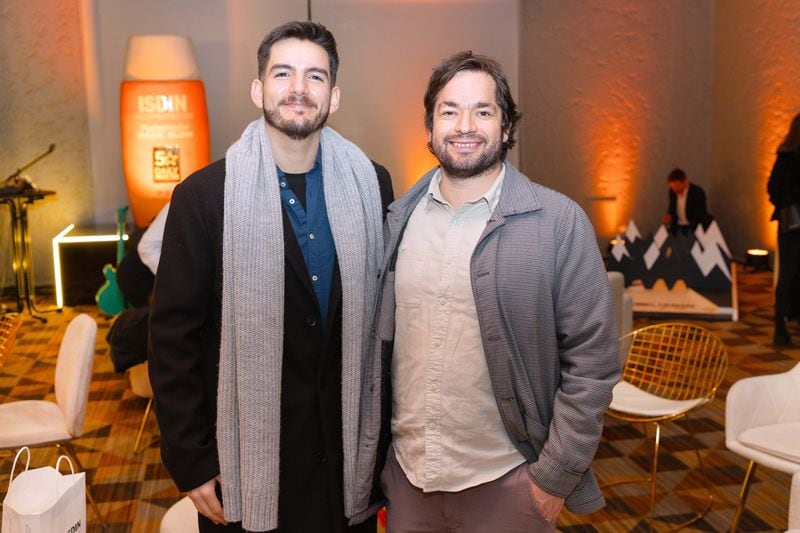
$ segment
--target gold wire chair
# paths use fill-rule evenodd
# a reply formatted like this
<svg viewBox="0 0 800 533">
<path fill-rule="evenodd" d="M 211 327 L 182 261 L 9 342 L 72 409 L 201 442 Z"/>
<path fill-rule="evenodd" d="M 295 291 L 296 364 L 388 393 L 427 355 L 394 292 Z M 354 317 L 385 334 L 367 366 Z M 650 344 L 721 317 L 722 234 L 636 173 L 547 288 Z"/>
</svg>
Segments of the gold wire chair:
<svg viewBox="0 0 800 533">
<path fill-rule="evenodd" d="M 17 332 L 23 319 L 19 313 L 7 313 L 0 316 L 0 369 L 12 350 Z"/>
<path fill-rule="evenodd" d="M 686 323 L 663 323 L 640 328 L 622 337 L 621 341 L 627 341 L 630 345 L 621 381 L 614 389 L 612 402 L 607 413 L 614 418 L 633 423 L 653 424 L 655 428 L 653 460 L 650 475 L 646 477 L 627 478 L 609 481 L 605 487 L 628 483 L 645 482 L 650 483 L 650 503 L 646 519 L 652 529 L 656 502 L 656 480 L 662 423 L 688 417 L 689 412 L 712 401 L 727 369 L 728 363 L 727 350 L 721 341 L 711 332 L 701 327 Z M 703 516 L 710 507 L 713 498 L 709 492 L 705 507 L 683 523 L 673 526 L 678 529 L 694 522 Z M 690 431 L 700 471 L 704 468 L 696 437 Z"/>
</svg>

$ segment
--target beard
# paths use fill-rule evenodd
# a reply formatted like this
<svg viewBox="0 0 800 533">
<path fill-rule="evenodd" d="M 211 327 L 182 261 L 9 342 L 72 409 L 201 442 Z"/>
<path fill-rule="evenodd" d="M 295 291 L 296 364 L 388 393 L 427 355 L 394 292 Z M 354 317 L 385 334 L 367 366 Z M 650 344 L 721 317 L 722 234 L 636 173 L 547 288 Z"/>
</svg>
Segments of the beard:
<svg viewBox="0 0 800 533">
<path fill-rule="evenodd" d="M 273 109 L 269 109 L 264 108 L 263 112 L 266 122 L 271 126 L 294 140 L 303 140 L 313 133 L 321 129 L 327 120 L 329 113 L 328 107 L 322 111 L 318 110 L 318 106 L 306 96 L 302 96 L 288 97 L 280 101 L 277 108 Z M 298 120 L 285 119 L 280 113 L 279 106 L 289 104 L 300 103 L 318 111 L 317 115 L 311 119 L 307 119 L 302 117 Z"/>
<path fill-rule="evenodd" d="M 503 151 L 499 140 L 486 144 L 483 152 L 476 157 L 460 157 L 456 155 L 451 155 L 447 150 L 448 143 L 452 141 L 463 142 L 477 141 L 486 143 L 487 139 L 482 136 L 469 135 L 465 136 L 450 136 L 439 142 L 429 142 L 428 147 L 431 152 L 438 160 L 441 167 L 447 175 L 453 178 L 466 179 L 481 175 L 501 161 L 503 156 Z"/>
</svg>

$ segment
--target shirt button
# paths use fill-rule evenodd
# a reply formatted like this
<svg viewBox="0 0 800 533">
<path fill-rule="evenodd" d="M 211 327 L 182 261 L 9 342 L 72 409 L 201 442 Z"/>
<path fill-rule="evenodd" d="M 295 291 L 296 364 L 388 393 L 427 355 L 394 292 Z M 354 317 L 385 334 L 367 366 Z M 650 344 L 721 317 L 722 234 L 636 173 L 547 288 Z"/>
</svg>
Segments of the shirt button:
<svg viewBox="0 0 800 533">
<path fill-rule="evenodd" d="M 315 239 L 315 235 L 312 233 L 309 234 L 309 239 L 313 240 Z"/>
<path fill-rule="evenodd" d="M 309 327 L 313 327 L 317 325 L 317 321 L 315 317 L 313 316 L 308 316 L 306 319 L 306 323 Z"/>
<path fill-rule="evenodd" d="M 316 275 L 312 275 L 311 277 L 312 281 L 316 282 L 317 280 L 318 282 L 318 276 Z"/>
<path fill-rule="evenodd" d="M 295 203 L 295 199 L 291 198 L 290 200 L 289 198 L 289 203 L 290 205 L 294 205 Z"/>
<path fill-rule="evenodd" d="M 433 344 L 434 344 L 435 347 L 440 347 L 441 345 L 441 341 L 437 339 L 438 340 L 435 340 Z"/>
<path fill-rule="evenodd" d="M 280 183 L 280 187 L 285 188 L 286 186 L 286 182 L 282 181 Z"/>
</svg>

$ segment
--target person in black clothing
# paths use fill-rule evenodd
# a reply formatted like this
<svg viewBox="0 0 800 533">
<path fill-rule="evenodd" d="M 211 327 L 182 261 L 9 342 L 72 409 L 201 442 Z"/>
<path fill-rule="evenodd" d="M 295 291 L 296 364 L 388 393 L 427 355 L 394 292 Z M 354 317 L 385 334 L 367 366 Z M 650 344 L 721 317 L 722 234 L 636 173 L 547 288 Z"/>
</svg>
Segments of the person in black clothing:
<svg viewBox="0 0 800 533">
<path fill-rule="evenodd" d="M 263 113 L 228 150 L 225 158 L 195 172 L 174 188 L 166 223 L 151 308 L 149 371 L 161 433 L 162 460 L 180 490 L 188 493 L 198 511 L 200 531 L 376 532 L 375 513 L 356 516 L 352 502 L 364 337 L 370 326 L 382 246 L 382 216 L 393 197 L 389 173 L 324 123 L 340 104 L 336 76 L 339 61 L 334 36 L 321 24 L 301 21 L 283 24 L 266 35 L 258 50 L 258 78 L 251 83 L 250 99 Z"/>
<path fill-rule="evenodd" d="M 115 318 L 106 336 L 110 349 L 110 355 L 115 371 L 121 373 L 130 368 L 147 360 L 148 321 L 150 309 L 149 305 L 155 278 L 154 273 L 143 263 L 138 251 L 138 245 L 146 229 L 137 228 L 130 237 L 126 251 L 116 270 L 117 283 L 127 305 Z"/>
<path fill-rule="evenodd" d="M 789 231 L 780 220 L 779 214 L 781 209 L 800 202 L 800 113 L 791 122 L 788 133 L 778 148 L 776 160 L 770 175 L 767 187 L 770 201 L 776 207 L 770 220 L 778 220 L 778 239 L 779 265 L 778 280 L 775 290 L 775 320 L 774 341 L 775 345 L 789 345 L 791 341 L 786 322 L 791 310 L 791 295 L 797 293 L 798 285 L 797 281 L 800 276 L 800 230 Z"/>
<path fill-rule="evenodd" d="M 675 168 L 668 176 L 669 194 L 668 209 L 663 218 L 663 223 L 669 226 L 670 233 L 674 235 L 680 230 L 682 234 L 686 235 L 694 231 L 699 224 L 705 226 L 713 219 L 707 210 L 706 201 L 706 195 L 703 189 L 699 186 L 689 182 L 686 174 L 681 168 Z"/>
</svg>

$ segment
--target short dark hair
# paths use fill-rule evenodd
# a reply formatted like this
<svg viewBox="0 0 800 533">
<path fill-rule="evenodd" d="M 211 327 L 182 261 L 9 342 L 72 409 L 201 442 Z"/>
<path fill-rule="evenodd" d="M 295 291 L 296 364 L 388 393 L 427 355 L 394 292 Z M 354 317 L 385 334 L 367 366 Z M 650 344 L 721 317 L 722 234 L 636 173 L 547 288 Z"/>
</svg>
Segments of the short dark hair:
<svg viewBox="0 0 800 533">
<path fill-rule="evenodd" d="M 495 81 L 496 89 L 496 102 L 502 112 L 502 131 L 508 135 L 508 139 L 502 144 L 502 157 L 505 157 L 506 152 L 516 144 L 514 136 L 519 121 L 522 115 L 512 97 L 509 85 L 500 65 L 498 62 L 486 56 L 473 54 L 470 50 L 455 54 L 444 60 L 434 68 L 424 97 L 425 115 L 425 126 L 427 131 L 431 132 L 433 124 L 433 116 L 436 99 L 441 91 L 452 79 L 458 73 L 464 71 L 477 71 L 486 73 Z"/>
<path fill-rule="evenodd" d="M 687 175 L 683 170 L 679 168 L 674 168 L 670 173 L 667 178 L 667 182 L 683 181 L 687 179 Z"/>
<path fill-rule="evenodd" d="M 291 21 L 277 27 L 266 35 L 259 46 L 257 55 L 258 63 L 258 79 L 263 80 L 267 63 L 268 63 L 272 46 L 281 40 L 294 39 L 309 41 L 322 47 L 327 53 L 329 59 L 331 86 L 335 86 L 339 62 L 339 58 L 335 39 L 331 32 L 322 24 L 308 21 Z"/>
</svg>

